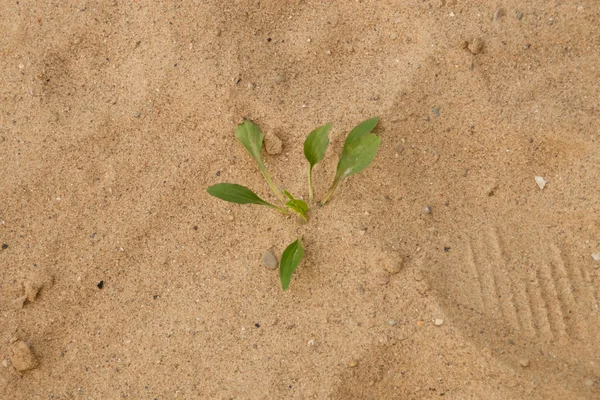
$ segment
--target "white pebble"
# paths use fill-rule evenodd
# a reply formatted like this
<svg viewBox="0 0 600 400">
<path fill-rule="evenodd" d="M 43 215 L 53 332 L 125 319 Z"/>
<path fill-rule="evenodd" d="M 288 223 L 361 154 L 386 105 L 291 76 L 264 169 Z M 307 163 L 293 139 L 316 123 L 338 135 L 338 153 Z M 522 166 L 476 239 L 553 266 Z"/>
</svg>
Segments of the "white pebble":
<svg viewBox="0 0 600 400">
<path fill-rule="evenodd" d="M 395 326 L 396 325 L 398 321 L 394 320 L 389 320 L 388 323 L 388 325 L 393 326 Z"/>
<path fill-rule="evenodd" d="M 275 255 L 271 250 L 268 250 L 264 252 L 262 260 L 265 267 L 269 269 L 277 269 L 278 265 L 278 261 Z"/>
<path fill-rule="evenodd" d="M 444 322 L 444 320 L 439 318 L 438 318 L 434 320 L 434 324 L 437 326 L 441 326 Z"/>
<path fill-rule="evenodd" d="M 543 177 L 539 176 L 535 176 L 535 180 L 538 186 L 543 190 L 545 187 L 547 183 L 547 182 Z"/>
<path fill-rule="evenodd" d="M 600 252 L 596 253 L 592 253 L 591 255 L 595 262 L 596 261 L 600 261 Z"/>
</svg>

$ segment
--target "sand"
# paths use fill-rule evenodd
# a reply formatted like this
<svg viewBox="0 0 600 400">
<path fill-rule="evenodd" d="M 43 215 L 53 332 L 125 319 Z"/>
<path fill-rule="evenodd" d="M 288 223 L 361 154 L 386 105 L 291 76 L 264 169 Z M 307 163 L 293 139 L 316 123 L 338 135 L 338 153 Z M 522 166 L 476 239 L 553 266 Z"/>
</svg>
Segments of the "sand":
<svg viewBox="0 0 600 400">
<path fill-rule="evenodd" d="M 597 1 L 338 1 L 5 1 L 0 2 L 0 243 L 0 398 L 5 399 L 390 399 L 600 399 L 600 263 L 590 256 L 600 252 L 600 6 Z M 206 187 L 223 181 L 247 185 L 268 201 L 276 201 L 250 157 L 233 137 L 235 125 L 247 117 L 281 140 L 281 153 L 263 156 L 276 184 L 305 199 L 308 193 L 302 141 L 314 127 L 333 123 L 326 159 L 314 168 L 315 195 L 322 198 L 331 182 L 346 133 L 356 124 L 375 115 L 382 119 L 375 131 L 383 142 L 371 167 L 344 181 L 328 205 L 311 209 L 308 224 L 259 206 L 229 204 L 207 195 Z M 265 249 L 277 253 L 301 236 L 306 254 L 287 291 L 281 291 L 278 273 L 261 265 Z M 29 363 L 12 365 L 16 342 Z M 535 176 L 547 182 L 541 190 Z"/>
</svg>

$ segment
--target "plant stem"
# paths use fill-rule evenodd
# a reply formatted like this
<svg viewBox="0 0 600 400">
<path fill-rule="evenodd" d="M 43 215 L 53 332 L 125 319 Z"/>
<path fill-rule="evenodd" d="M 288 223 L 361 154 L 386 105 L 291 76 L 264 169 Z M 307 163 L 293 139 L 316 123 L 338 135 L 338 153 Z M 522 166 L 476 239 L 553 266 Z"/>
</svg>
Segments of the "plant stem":
<svg viewBox="0 0 600 400">
<path fill-rule="evenodd" d="M 309 202 L 312 202 L 313 200 L 313 193 L 312 174 L 312 167 L 309 163 L 308 168 L 308 176 L 309 194 Z"/>
<path fill-rule="evenodd" d="M 276 206 L 272 204 L 269 204 L 269 206 L 275 209 L 283 214 L 287 215 L 289 213 L 288 210 L 285 209 L 281 207 Z"/>
<path fill-rule="evenodd" d="M 285 198 L 284 197 L 277 187 L 273 182 L 270 176 L 267 171 L 266 166 L 261 162 L 259 162 L 259 168 L 264 177 L 268 184 L 271 189 L 279 199 L 283 202 L 285 202 Z"/>
<path fill-rule="evenodd" d="M 321 202 L 321 205 L 325 205 L 329 200 L 333 193 L 337 187 L 341 180 L 334 180 L 334 181 L 331 187 Z"/>
</svg>

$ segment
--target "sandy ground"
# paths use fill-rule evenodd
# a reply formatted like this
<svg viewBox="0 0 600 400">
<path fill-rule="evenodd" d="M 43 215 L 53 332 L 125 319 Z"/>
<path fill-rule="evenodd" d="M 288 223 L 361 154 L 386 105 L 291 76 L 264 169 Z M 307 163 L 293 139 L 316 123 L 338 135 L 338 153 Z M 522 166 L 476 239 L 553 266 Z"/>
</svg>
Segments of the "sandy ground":
<svg viewBox="0 0 600 400">
<path fill-rule="evenodd" d="M 600 251 L 600 4 L 596 1 L 285 1 L 4 1 L 0 2 L 0 286 L 0 398 L 4 399 L 405 399 L 600 399 L 600 264 L 591 255 Z M 274 200 L 253 162 L 233 136 L 234 126 L 246 116 L 283 141 L 283 154 L 264 157 L 276 183 L 298 195 L 307 195 L 303 139 L 312 129 L 329 121 L 334 125 L 326 160 L 315 168 L 316 193 L 322 197 L 331 182 L 344 137 L 353 126 L 371 116 L 382 117 L 376 132 L 383 139 L 379 154 L 368 170 L 345 181 L 327 207 L 312 209 L 308 225 L 261 207 L 232 205 L 208 196 L 206 187 L 220 181 L 246 184 L 266 199 Z M 262 252 L 272 247 L 277 254 L 300 235 L 307 253 L 286 293 L 280 289 L 277 273 L 261 265 Z M 535 175 L 548 182 L 543 190 L 536 184 Z"/>
</svg>

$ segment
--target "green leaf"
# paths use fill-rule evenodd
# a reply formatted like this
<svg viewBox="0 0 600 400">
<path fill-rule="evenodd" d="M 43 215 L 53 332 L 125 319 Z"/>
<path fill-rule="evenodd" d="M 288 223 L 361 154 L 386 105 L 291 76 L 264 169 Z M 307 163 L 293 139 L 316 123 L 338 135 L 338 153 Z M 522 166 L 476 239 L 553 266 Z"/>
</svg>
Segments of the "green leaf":
<svg viewBox="0 0 600 400">
<path fill-rule="evenodd" d="M 263 143 L 264 135 L 258 126 L 249 120 L 247 120 L 237 126 L 235 132 L 235 137 L 240 141 L 250 154 L 257 162 L 260 170 L 271 189 L 280 200 L 284 201 L 284 199 L 278 188 L 273 182 L 262 159 L 261 152 Z"/>
<path fill-rule="evenodd" d="M 220 183 L 209 187 L 207 190 L 209 194 L 226 201 L 239 204 L 256 204 L 274 207 L 275 206 L 261 199 L 251 190 L 243 186 L 235 184 L 225 183 Z"/>
<path fill-rule="evenodd" d="M 287 290 L 290 284 L 291 278 L 293 274 L 303 257 L 303 249 L 299 238 L 297 240 L 290 244 L 284 251 L 281 258 L 280 265 L 280 278 L 283 290 Z"/>
<path fill-rule="evenodd" d="M 264 135 L 258 126 L 249 120 L 247 120 L 237 126 L 235 130 L 235 136 L 243 145 L 254 159 L 262 166 L 262 159 L 261 152 L 263 143 Z"/>
<path fill-rule="evenodd" d="M 376 155 L 381 139 L 376 135 L 370 133 L 374 128 L 380 119 L 372 118 L 360 124 L 351 131 L 345 141 L 343 150 L 338 164 L 334 181 L 328 192 L 321 202 L 322 205 L 326 204 L 339 184 L 344 178 L 362 171 L 370 164 Z"/>
<path fill-rule="evenodd" d="M 307 217 L 306 215 L 309 209 L 308 205 L 304 201 L 299 199 L 295 199 L 287 190 L 283 190 L 283 194 L 290 199 L 285 205 L 293 211 L 297 213 L 305 221 L 307 221 Z"/>
<path fill-rule="evenodd" d="M 328 133 L 331 128 L 331 124 L 329 123 L 315 129 L 309 134 L 304 143 L 304 154 L 312 169 L 312 167 L 324 158 L 329 142 Z"/>
<path fill-rule="evenodd" d="M 293 211 L 300 215 L 304 221 L 307 221 L 307 217 L 306 214 L 308 211 L 308 205 L 303 200 L 297 199 L 287 201 L 286 206 L 289 208 Z"/>
<path fill-rule="evenodd" d="M 351 130 L 347 137 L 345 141 L 344 148 L 347 146 L 351 146 L 355 141 L 361 138 L 369 133 L 374 129 L 378 122 L 380 118 L 376 117 L 365 121 L 360 124 Z"/>
<path fill-rule="evenodd" d="M 379 146 L 381 141 L 380 137 L 369 133 L 349 143 L 347 142 L 344 147 L 341 157 L 339 161 L 336 173 L 336 180 L 341 180 L 349 176 L 362 171 L 370 164 L 376 155 Z"/>
</svg>

